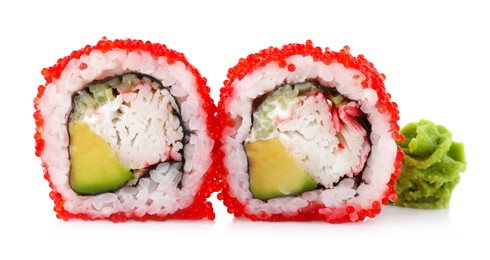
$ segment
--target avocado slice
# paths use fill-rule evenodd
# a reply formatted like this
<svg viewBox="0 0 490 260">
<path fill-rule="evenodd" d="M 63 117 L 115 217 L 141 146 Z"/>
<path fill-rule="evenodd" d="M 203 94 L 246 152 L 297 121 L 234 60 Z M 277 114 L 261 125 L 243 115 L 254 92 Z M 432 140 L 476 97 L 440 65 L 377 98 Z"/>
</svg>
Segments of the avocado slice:
<svg viewBox="0 0 490 260">
<path fill-rule="evenodd" d="M 69 125 L 70 144 L 69 149 L 71 159 L 70 178 L 70 185 L 75 192 L 81 195 L 90 195 L 117 190 L 126 184 L 133 176 L 132 170 L 125 168 L 119 161 L 116 155 L 108 143 L 101 137 L 91 130 L 90 126 L 86 123 L 82 121 L 72 121 Z"/>
<path fill-rule="evenodd" d="M 249 163 L 250 187 L 253 197 L 264 200 L 280 197 L 297 195 L 303 192 L 315 189 L 318 185 L 290 154 L 278 138 L 274 138 L 269 140 L 262 140 L 246 143 L 246 151 Z"/>
</svg>

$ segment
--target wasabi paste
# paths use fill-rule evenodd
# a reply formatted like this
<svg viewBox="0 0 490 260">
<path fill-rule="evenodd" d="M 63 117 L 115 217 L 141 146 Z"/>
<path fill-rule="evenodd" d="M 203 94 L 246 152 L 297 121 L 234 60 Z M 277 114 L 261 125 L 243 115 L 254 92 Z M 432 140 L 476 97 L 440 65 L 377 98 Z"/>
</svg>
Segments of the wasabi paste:
<svg viewBox="0 0 490 260">
<path fill-rule="evenodd" d="M 410 123 L 401 129 L 400 133 L 405 136 L 405 140 L 399 144 L 405 155 L 402 166 L 401 173 L 395 185 L 398 197 L 398 201 L 393 204 L 397 206 L 428 209 L 440 209 L 448 207 L 453 190 L 460 180 L 460 173 L 466 169 L 466 163 L 463 143 L 453 142 L 451 133 L 443 126 L 434 124 L 433 122 L 426 120 L 420 120 L 419 122 Z"/>
</svg>

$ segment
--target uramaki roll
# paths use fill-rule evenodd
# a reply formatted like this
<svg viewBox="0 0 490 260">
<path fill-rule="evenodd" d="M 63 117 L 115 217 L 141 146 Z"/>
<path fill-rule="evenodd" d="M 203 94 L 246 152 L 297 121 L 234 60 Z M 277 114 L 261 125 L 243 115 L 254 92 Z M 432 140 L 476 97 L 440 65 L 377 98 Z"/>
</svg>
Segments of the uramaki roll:
<svg viewBox="0 0 490 260">
<path fill-rule="evenodd" d="M 139 220 L 190 219 L 214 218 L 212 206 L 206 199 L 215 189 L 214 173 L 211 169 L 214 140 L 210 136 L 215 108 L 205 80 L 181 53 L 168 49 L 165 45 L 137 40 L 108 40 L 104 38 L 94 46 L 87 46 L 58 61 L 54 66 L 41 70 L 47 83 L 38 87 L 38 94 L 34 101 L 36 126 L 36 155 L 41 157 L 46 177 L 52 190 L 50 196 L 54 201 L 58 218 L 66 220 L 73 218 L 90 219 L 108 219 L 117 222 L 133 219 Z"/>
<path fill-rule="evenodd" d="M 364 56 L 352 57 L 347 46 L 339 52 L 313 46 L 310 40 L 304 44 L 288 44 L 279 49 L 271 47 L 250 55 L 228 71 L 228 78 L 224 83 L 218 108 L 218 129 L 223 129 L 219 137 L 220 147 L 216 153 L 217 170 L 222 191 L 218 196 L 236 217 L 244 215 L 254 220 L 280 221 L 289 220 L 322 220 L 334 223 L 356 221 L 374 217 L 389 200 L 396 200 L 394 184 L 400 171 L 403 154 L 394 141 L 404 139 L 399 133 L 397 104 L 390 101 L 390 95 L 385 91 L 384 78 Z"/>
</svg>

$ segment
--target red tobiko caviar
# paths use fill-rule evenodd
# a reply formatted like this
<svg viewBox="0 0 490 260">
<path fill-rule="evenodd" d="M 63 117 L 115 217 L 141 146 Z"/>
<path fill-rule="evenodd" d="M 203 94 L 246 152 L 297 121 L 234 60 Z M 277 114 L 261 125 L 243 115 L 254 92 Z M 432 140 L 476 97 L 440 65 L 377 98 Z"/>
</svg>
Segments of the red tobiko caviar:
<svg viewBox="0 0 490 260">
<path fill-rule="evenodd" d="M 284 60 L 280 60 L 278 64 L 280 68 L 283 68 L 287 66 L 287 62 Z"/>
<path fill-rule="evenodd" d="M 391 97 L 386 91 L 383 81 L 387 78 L 384 74 L 379 73 L 369 61 L 362 55 L 355 57 L 350 54 L 350 48 L 346 46 L 338 52 L 332 51 L 328 48 L 315 47 L 309 39 L 305 44 L 286 44 L 282 48 L 272 47 L 267 48 L 239 60 L 237 64 L 228 70 L 227 77 L 220 92 L 220 100 L 218 104 L 216 120 L 216 138 L 219 142 L 215 149 L 214 164 L 220 184 L 221 189 L 217 197 L 228 208 L 228 212 L 233 213 L 236 217 L 245 216 L 253 221 L 263 220 L 268 221 L 305 221 L 318 220 L 333 223 L 340 223 L 354 221 L 361 221 L 374 217 L 381 212 L 381 206 L 397 199 L 394 184 L 399 175 L 403 153 L 398 146 L 390 181 L 386 185 L 386 190 L 379 200 L 375 200 L 368 206 L 352 205 L 348 204 L 340 207 L 327 207 L 318 200 L 314 202 L 309 202 L 308 206 L 301 208 L 295 213 L 282 213 L 272 214 L 262 210 L 254 211 L 247 207 L 247 199 L 241 198 L 233 192 L 229 178 L 231 173 L 225 164 L 225 145 L 227 136 L 236 132 L 232 130 L 234 124 L 229 123 L 232 119 L 230 112 L 230 107 L 238 105 L 233 102 L 235 96 L 241 96 L 241 93 L 235 93 L 236 83 L 248 75 L 270 63 L 276 63 L 281 70 L 285 69 L 291 73 L 296 71 L 298 64 L 288 63 L 288 58 L 295 55 L 312 57 L 313 61 L 328 65 L 339 62 L 342 66 L 358 71 L 352 78 L 358 81 L 362 76 L 361 87 L 373 89 L 377 95 L 376 109 L 381 113 L 389 112 L 390 133 L 395 141 L 403 141 L 403 136 L 398 133 L 399 127 L 397 123 L 399 116 L 398 105 L 390 101 Z"/>
<path fill-rule="evenodd" d="M 206 129 L 210 137 L 218 136 L 220 131 L 214 126 L 214 116 L 216 109 L 213 101 L 209 95 L 210 89 L 206 84 L 206 79 L 201 76 L 197 69 L 190 64 L 183 54 L 169 49 L 164 44 L 152 43 L 148 41 L 144 42 L 140 40 L 125 39 L 109 40 L 104 37 L 95 46 L 87 45 L 82 49 L 73 51 L 70 55 L 57 60 L 57 63 L 51 67 L 42 69 L 41 73 L 46 81 L 45 85 L 39 85 L 37 95 L 34 99 L 34 105 L 35 111 L 33 115 L 35 121 L 36 131 L 34 135 L 36 156 L 41 157 L 44 176 L 52 190 L 48 196 L 55 202 L 54 210 L 56 213 L 56 217 L 66 221 L 73 218 L 78 218 L 84 220 L 93 220 L 105 218 L 113 222 L 124 222 L 131 219 L 138 221 L 177 219 L 202 219 L 206 218 L 212 221 L 215 217 L 212 204 L 206 200 L 212 193 L 218 190 L 218 184 L 215 177 L 217 165 L 212 164 L 202 178 L 202 183 L 193 199 L 193 201 L 188 207 L 178 210 L 172 214 L 163 215 L 149 214 L 147 213 L 141 216 L 137 216 L 134 212 L 117 212 L 107 217 L 93 217 L 82 213 L 72 214 L 64 208 L 65 199 L 57 189 L 51 179 L 50 168 L 43 158 L 43 152 L 46 144 L 43 138 L 43 127 L 45 120 L 40 109 L 40 103 L 45 93 L 45 91 L 55 80 L 59 79 L 62 73 L 72 59 L 79 59 L 84 55 L 88 55 L 93 51 L 100 51 L 103 53 L 113 50 L 124 50 L 128 52 L 148 52 L 154 57 L 166 57 L 169 64 L 180 62 L 184 64 L 186 69 L 195 77 L 199 96 L 203 102 L 202 107 L 207 114 Z M 84 70 L 88 68 L 88 64 L 80 62 L 79 69 Z"/>
</svg>

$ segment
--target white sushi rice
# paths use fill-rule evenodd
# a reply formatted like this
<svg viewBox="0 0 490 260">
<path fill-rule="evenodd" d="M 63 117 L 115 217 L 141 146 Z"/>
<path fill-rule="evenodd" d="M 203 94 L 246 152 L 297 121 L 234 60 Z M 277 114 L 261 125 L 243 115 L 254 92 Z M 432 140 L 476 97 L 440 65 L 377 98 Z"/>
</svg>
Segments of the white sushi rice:
<svg viewBox="0 0 490 260">
<path fill-rule="evenodd" d="M 397 149 L 391 133 L 389 123 L 391 115 L 387 112 L 381 113 L 375 108 L 378 98 L 376 92 L 370 88 L 363 88 L 361 83 L 365 78 L 363 74 L 353 69 L 345 68 L 341 63 L 332 63 L 328 66 L 322 62 L 316 62 L 309 56 L 294 55 L 286 59 L 287 64 L 293 63 L 296 67 L 295 72 L 290 72 L 285 68 L 280 68 L 276 62 L 272 62 L 261 68 L 257 69 L 242 79 L 232 82 L 233 92 L 225 107 L 236 123 L 234 127 L 225 128 L 222 140 L 225 157 L 223 162 L 228 170 L 228 180 L 231 194 L 237 198 L 242 204 L 246 205 L 245 212 L 258 215 L 262 211 L 269 215 L 281 213 L 295 215 L 299 209 L 306 207 L 311 202 L 323 204 L 326 208 L 319 212 L 334 218 L 338 215 L 345 213 L 345 206 L 352 206 L 357 210 L 362 208 L 369 209 L 374 200 L 382 200 L 385 191 L 389 188 L 387 184 L 394 169 Z M 356 188 L 354 180 L 346 177 L 335 186 L 323 190 L 319 189 L 303 193 L 299 196 L 277 198 L 266 201 L 253 198 L 249 185 L 247 157 L 242 143 L 248 138 L 252 123 L 252 104 L 254 99 L 274 90 L 278 86 L 305 82 L 307 80 L 315 80 L 324 86 L 335 88 L 340 94 L 357 103 L 361 111 L 366 114 L 372 130 L 369 137 L 371 141 L 371 152 L 363 171 L 361 184 Z M 301 149 L 312 153 L 323 154 L 313 146 L 308 147 L 308 142 L 302 142 Z M 347 168 L 361 164 L 352 160 L 352 156 L 347 156 L 345 164 L 338 167 Z M 362 141 L 354 141 L 358 144 L 352 144 L 357 150 L 354 155 L 366 148 Z M 289 151 L 294 150 L 295 140 L 289 142 L 282 138 L 282 142 L 287 144 Z M 357 215 L 352 213 L 351 220 L 357 220 Z M 363 138 L 352 136 L 353 140 Z M 339 179 L 334 176 L 334 181 Z M 341 160 L 336 158 L 337 163 Z"/>
<path fill-rule="evenodd" d="M 185 68 L 185 64 L 179 61 L 168 65 L 166 57 L 155 57 L 146 52 L 128 52 L 124 50 L 114 50 L 104 53 L 94 49 L 89 55 L 83 55 L 78 59 L 70 60 L 59 79 L 55 79 L 47 86 L 39 105 L 44 121 L 42 136 L 45 141 L 45 146 L 41 156 L 48 168 L 52 183 L 65 200 L 64 209 L 73 214 L 84 213 L 93 218 L 103 218 L 117 212 L 123 212 L 129 215 L 142 216 L 146 214 L 155 214 L 161 216 L 173 213 L 190 205 L 202 182 L 202 178 L 211 164 L 211 153 L 214 141 L 208 137 L 206 122 L 207 115 L 202 108 L 203 101 L 197 91 L 195 76 Z M 161 163 L 149 173 L 149 177 L 140 179 L 136 185 L 124 187 L 113 193 L 105 193 L 93 196 L 80 196 L 71 189 L 69 182 L 70 161 L 68 149 L 69 141 L 67 123 L 72 106 L 72 95 L 93 81 L 119 75 L 129 72 L 136 72 L 149 75 L 160 81 L 163 86 L 169 86 L 171 92 L 180 107 L 180 113 L 185 129 L 192 132 L 184 148 L 184 171 L 180 172 L 181 162 Z M 137 130 L 139 124 L 134 124 L 134 131 L 145 132 L 141 137 L 148 138 L 147 144 L 154 143 L 158 145 L 165 143 L 167 152 L 176 152 L 182 147 L 175 143 L 170 151 L 169 144 L 180 138 L 176 118 L 165 113 L 165 108 L 151 112 L 141 111 L 135 106 L 129 117 L 120 120 L 140 120 L 139 116 L 144 115 L 164 121 L 168 119 L 167 140 L 151 127 Z M 128 153 L 129 149 L 136 159 L 129 159 L 126 155 L 127 165 L 140 166 L 148 161 L 157 161 L 162 158 L 162 153 L 157 153 L 158 158 L 148 159 L 153 155 L 144 146 L 132 145 L 126 146 L 111 140 L 110 134 L 104 134 L 106 122 L 91 125 L 110 143 L 114 150 L 122 154 Z M 157 94 L 159 99 L 156 106 L 162 105 L 167 106 L 170 98 L 164 94 Z M 138 97 L 134 97 L 134 103 L 152 110 L 152 105 L 145 102 L 135 102 Z M 159 115 L 145 115 L 145 113 L 164 113 Z M 183 187 L 177 187 L 180 182 Z M 111 129 L 115 126 L 110 124 Z"/>
</svg>

